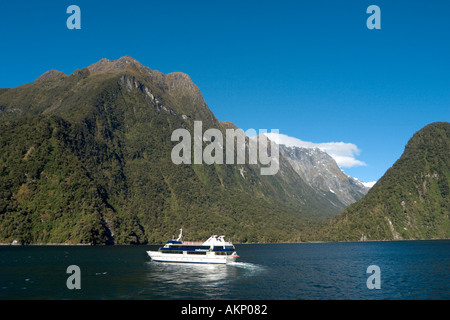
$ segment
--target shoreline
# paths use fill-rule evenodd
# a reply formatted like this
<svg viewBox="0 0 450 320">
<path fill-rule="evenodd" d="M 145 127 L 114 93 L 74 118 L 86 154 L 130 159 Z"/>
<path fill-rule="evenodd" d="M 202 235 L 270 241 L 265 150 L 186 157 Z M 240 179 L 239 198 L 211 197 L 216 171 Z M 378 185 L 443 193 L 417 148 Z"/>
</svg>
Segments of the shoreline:
<svg viewBox="0 0 450 320">
<path fill-rule="evenodd" d="M 414 239 L 380 240 L 351 241 L 319 241 L 297 242 L 273 242 L 237 243 L 234 244 L 238 245 L 258 245 L 275 244 L 273 245 L 282 244 L 331 244 L 354 243 L 362 243 L 385 242 L 402 242 L 437 241 L 441 241 L 450 240 L 450 238 L 434 238 L 432 239 Z M 0 243 L 0 246 L 90 246 L 94 247 L 109 246 L 151 246 L 164 245 L 164 243 L 158 243 L 136 244 L 104 244 L 78 243 L 33 243 L 29 244 L 13 243 Z"/>
<path fill-rule="evenodd" d="M 86 244 L 68 243 L 33 243 L 29 244 L 13 243 L 0 243 L 0 246 L 101 246 L 99 245 Z"/>
</svg>

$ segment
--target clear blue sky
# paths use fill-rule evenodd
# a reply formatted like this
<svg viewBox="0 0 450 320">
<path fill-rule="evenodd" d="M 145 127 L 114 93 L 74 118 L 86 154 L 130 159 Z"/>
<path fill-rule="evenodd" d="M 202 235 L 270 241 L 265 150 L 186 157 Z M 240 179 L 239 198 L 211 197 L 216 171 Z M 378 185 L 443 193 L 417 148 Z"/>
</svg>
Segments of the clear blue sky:
<svg viewBox="0 0 450 320">
<path fill-rule="evenodd" d="M 343 169 L 349 174 L 366 181 L 377 180 L 401 155 L 408 140 L 415 132 L 431 122 L 450 120 L 450 1 L 425 0 L 409 1 L 350 0 L 268 1 L 231 0 L 113 1 L 18 1 L 0 2 L 0 87 L 13 87 L 30 82 L 49 69 L 56 69 L 68 73 L 91 64 L 105 57 L 112 60 L 128 54 L 150 68 L 165 73 L 180 71 L 187 73 L 199 87 L 209 107 L 220 120 L 230 120 L 243 129 L 279 129 L 281 133 L 314 143 L 343 142 L 355 144 L 362 151 L 355 157 L 368 165 Z M 366 8 L 373 3 L 381 8 L 381 30 L 368 30 Z M 81 30 L 68 30 L 66 9 L 73 3 L 81 8 Z"/>
</svg>

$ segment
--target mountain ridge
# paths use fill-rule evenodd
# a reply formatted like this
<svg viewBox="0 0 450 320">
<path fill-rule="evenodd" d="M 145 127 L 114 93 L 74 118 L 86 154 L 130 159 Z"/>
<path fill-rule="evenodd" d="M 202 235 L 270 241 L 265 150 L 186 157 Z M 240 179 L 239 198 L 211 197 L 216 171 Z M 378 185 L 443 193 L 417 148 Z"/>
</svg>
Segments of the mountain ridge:
<svg viewBox="0 0 450 320">
<path fill-rule="evenodd" d="M 342 180 L 343 198 L 339 199 L 333 186 L 295 169 L 285 151 L 280 151 L 279 172 L 273 176 L 260 175 L 261 165 L 240 164 L 228 165 L 174 165 L 170 160 L 173 143 L 170 138 L 173 130 L 183 128 L 193 133 L 194 120 L 202 121 L 204 130 L 217 127 L 224 134 L 226 129 L 238 129 L 231 121 L 218 121 L 205 102 L 199 89 L 187 74 L 176 72 L 165 75 L 143 66 L 132 58 L 126 56 L 116 60 L 105 59 L 67 75 L 55 70 L 49 70 L 33 82 L 14 88 L 0 89 L 0 242 L 43 243 L 139 244 L 163 242 L 182 226 L 191 240 L 208 237 L 212 233 L 223 233 L 234 242 L 294 242 L 315 240 L 352 241 L 378 239 L 402 239 L 447 236 L 447 220 L 436 213 L 435 202 L 447 209 L 448 171 L 415 173 L 419 180 L 407 187 L 409 193 L 418 195 L 415 199 L 397 199 L 397 192 L 404 192 L 403 187 L 396 188 L 396 182 L 406 180 L 408 175 L 381 178 L 365 197 L 345 209 L 344 213 L 334 218 L 347 204 L 361 196 L 357 182 L 335 170 L 333 174 Z M 441 129 L 426 137 L 427 143 L 419 144 L 418 151 L 427 150 L 427 144 L 433 145 L 431 163 L 437 158 L 448 167 L 448 150 L 433 143 L 433 135 L 447 143 Z M 380 199 L 396 198 L 392 215 L 358 214 Z M 321 161 L 332 161 L 324 155 L 309 158 L 313 167 Z M 314 227 L 332 217 L 321 230 Z M 427 219 L 427 232 L 423 227 L 423 219 Z M 431 205 L 415 206 L 414 201 Z M 413 160 L 408 170 L 416 166 Z M 433 214 L 426 218 L 427 209 Z M 388 206 L 377 210 L 382 213 Z"/>
<path fill-rule="evenodd" d="M 228 122 L 221 123 L 209 109 L 198 88 L 187 75 L 180 73 L 163 74 L 143 66 L 130 57 L 111 61 L 105 59 L 67 75 L 52 71 L 45 74 L 37 81 L 4 91 L 0 96 L 0 189 L 2 193 L 0 207 L 0 238 L 1 242 L 46 243 L 58 242 L 103 244 L 150 243 L 163 241 L 181 227 L 194 237 L 206 237 L 213 233 L 226 233 L 231 240 L 242 242 L 300 241 L 304 229 L 309 225 L 335 215 L 340 209 L 302 180 L 284 158 L 280 158 L 280 172 L 273 176 L 261 176 L 260 165 L 174 165 L 169 158 L 174 144 L 170 139 L 173 129 L 184 128 L 192 132 L 194 120 L 202 120 L 204 129 L 217 128 L 222 131 L 233 125 Z"/>
<path fill-rule="evenodd" d="M 280 146 L 282 154 L 286 157 L 293 167 L 296 172 L 311 186 L 331 196 L 335 195 L 342 204 L 342 209 L 362 198 L 367 193 L 368 188 L 344 173 L 338 166 L 335 160 L 325 152 L 317 148 L 310 148 L 288 147 L 282 144 Z"/>
</svg>

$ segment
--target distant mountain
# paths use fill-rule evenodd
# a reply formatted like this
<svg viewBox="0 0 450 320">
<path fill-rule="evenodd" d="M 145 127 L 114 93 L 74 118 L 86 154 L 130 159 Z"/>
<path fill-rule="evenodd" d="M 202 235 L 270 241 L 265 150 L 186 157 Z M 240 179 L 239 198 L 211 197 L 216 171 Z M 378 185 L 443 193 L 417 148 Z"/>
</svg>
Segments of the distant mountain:
<svg viewBox="0 0 450 320">
<path fill-rule="evenodd" d="M 331 241 L 388 240 L 450 238 L 450 122 L 439 122 L 428 125 L 414 135 L 407 144 L 401 157 L 372 188 L 365 197 L 356 203 L 349 206 L 346 210 L 330 221 L 310 238 Z"/>
<path fill-rule="evenodd" d="M 0 242 L 47 243 L 83 243 L 102 244 L 151 243 L 166 241 L 182 226 L 188 240 L 202 239 L 214 234 L 225 234 L 231 240 L 237 242 L 263 242 L 300 241 L 307 227 L 337 215 L 345 205 L 330 190 L 325 192 L 304 181 L 284 156 L 280 156 L 278 174 L 271 176 L 260 175 L 260 165 L 240 165 L 172 164 L 171 151 L 175 143 L 170 140 L 174 129 L 185 128 L 192 132 L 195 120 L 203 121 L 203 129 L 216 128 L 223 132 L 228 128 L 236 128 L 231 122 L 219 122 L 205 102 L 199 89 L 186 74 L 178 72 L 165 74 L 147 68 L 131 57 L 124 57 L 112 61 L 105 59 L 67 75 L 55 70 L 48 71 L 33 82 L 14 88 L 0 90 Z M 356 199 L 360 194 L 349 189 L 347 195 Z"/>
<path fill-rule="evenodd" d="M 369 188 L 365 187 L 360 181 L 345 174 L 338 166 L 335 160 L 325 152 L 317 148 L 310 148 L 288 147 L 284 145 L 280 145 L 281 154 L 287 159 L 294 169 L 304 181 L 330 199 L 335 204 L 343 209 L 349 205 L 359 200 L 368 192 Z"/>
<path fill-rule="evenodd" d="M 362 182 L 358 180 L 358 182 L 362 184 L 365 187 L 369 189 L 373 187 L 376 183 L 376 181 L 364 182 Z"/>
</svg>

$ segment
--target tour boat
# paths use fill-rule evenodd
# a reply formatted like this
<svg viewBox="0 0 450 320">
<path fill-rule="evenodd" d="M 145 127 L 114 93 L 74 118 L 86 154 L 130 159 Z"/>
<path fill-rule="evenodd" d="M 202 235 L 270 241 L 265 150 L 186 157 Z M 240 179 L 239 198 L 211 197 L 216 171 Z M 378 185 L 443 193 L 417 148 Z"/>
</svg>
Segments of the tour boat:
<svg viewBox="0 0 450 320">
<path fill-rule="evenodd" d="M 233 244 L 224 240 L 224 236 L 220 236 L 214 235 L 204 242 L 194 242 L 182 241 L 182 229 L 180 229 L 180 233 L 177 239 L 168 241 L 166 244 L 157 251 L 147 251 L 148 254 L 153 261 L 179 263 L 195 263 L 218 264 L 224 264 L 232 262 L 238 257 Z"/>
</svg>

